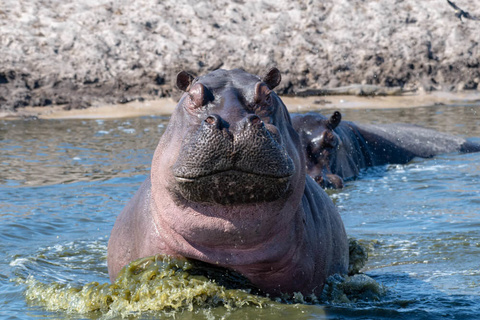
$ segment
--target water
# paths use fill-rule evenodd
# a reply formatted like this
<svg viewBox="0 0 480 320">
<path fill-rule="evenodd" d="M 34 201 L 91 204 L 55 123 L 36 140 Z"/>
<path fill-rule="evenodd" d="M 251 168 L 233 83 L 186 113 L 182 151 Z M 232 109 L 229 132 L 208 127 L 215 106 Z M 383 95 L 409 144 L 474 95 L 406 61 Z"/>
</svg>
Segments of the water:
<svg viewBox="0 0 480 320">
<path fill-rule="evenodd" d="M 101 313 L 80 314 L 51 311 L 27 302 L 24 296 L 26 286 L 17 280 L 31 276 L 37 281 L 48 284 L 53 282 L 79 287 L 93 281 L 107 283 L 106 251 L 109 234 L 117 215 L 149 172 L 151 156 L 168 120 L 161 117 L 144 117 L 134 119 L 110 120 L 14 121 L 0 122 L 0 319 L 23 319 L 35 317 L 64 319 L 95 318 L 103 317 Z M 198 319 L 227 317 L 234 319 L 279 319 L 477 319 L 480 312 L 480 166 L 480 154 L 448 154 L 429 159 L 417 159 L 404 166 L 393 165 L 368 169 L 358 180 L 349 182 L 344 190 L 329 193 L 339 208 L 349 236 L 359 239 L 370 251 L 370 259 L 363 271 L 388 288 L 388 293 L 378 301 L 359 301 L 347 304 L 343 303 L 277 305 L 261 308 L 252 306 L 229 310 L 222 307 L 189 311 L 176 315 L 177 319 Z M 467 137 L 480 137 L 480 107 L 436 106 L 427 108 L 371 110 L 341 110 L 344 119 L 369 123 L 410 122 Z M 165 313 L 143 313 L 142 318 L 170 317 Z"/>
</svg>

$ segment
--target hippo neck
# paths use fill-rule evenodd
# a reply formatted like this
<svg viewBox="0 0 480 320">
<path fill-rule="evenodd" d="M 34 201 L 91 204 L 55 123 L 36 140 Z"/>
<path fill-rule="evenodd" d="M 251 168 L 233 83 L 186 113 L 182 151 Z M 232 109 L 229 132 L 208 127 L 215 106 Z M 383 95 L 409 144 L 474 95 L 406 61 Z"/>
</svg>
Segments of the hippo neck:
<svg viewBox="0 0 480 320">
<path fill-rule="evenodd" d="M 161 214 L 168 211 L 167 207 L 174 208 L 166 203 L 165 198 L 161 202 L 154 198 L 151 203 L 153 207 L 151 212 L 158 213 L 153 216 L 153 220 L 162 238 L 165 253 L 175 256 L 181 256 L 206 262 L 235 270 L 243 274 L 255 284 L 259 285 L 263 281 L 269 284 L 273 281 L 262 278 L 275 277 L 271 270 L 284 270 L 291 267 L 293 273 L 297 269 L 301 269 L 299 257 L 305 257 L 305 250 L 306 236 L 303 224 L 303 217 L 304 213 L 299 200 L 296 207 L 292 207 L 289 201 L 273 216 L 265 223 L 263 228 L 255 227 L 255 218 L 251 214 L 262 215 L 272 214 L 268 212 L 255 212 L 255 205 L 248 206 L 243 210 L 232 210 L 234 215 L 243 215 L 243 219 L 232 220 L 225 217 L 215 217 L 215 211 L 198 213 L 199 208 L 187 208 L 166 214 Z M 178 224 L 184 226 L 188 224 L 187 228 L 179 228 Z M 223 237 L 217 241 L 211 242 L 219 236 Z M 241 225 L 244 220 L 248 221 L 243 226 Z M 182 224 L 173 222 L 182 220 Z M 291 263 L 295 260 L 299 263 Z M 265 287 L 265 283 L 260 286 Z"/>
</svg>

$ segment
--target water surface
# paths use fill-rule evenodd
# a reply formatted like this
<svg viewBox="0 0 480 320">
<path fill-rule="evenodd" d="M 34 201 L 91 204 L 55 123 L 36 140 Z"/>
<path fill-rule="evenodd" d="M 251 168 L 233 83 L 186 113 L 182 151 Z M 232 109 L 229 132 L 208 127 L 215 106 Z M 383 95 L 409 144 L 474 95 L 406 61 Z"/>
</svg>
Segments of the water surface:
<svg viewBox="0 0 480 320">
<path fill-rule="evenodd" d="M 43 283 L 55 282 L 78 286 L 94 281 L 107 283 L 106 251 L 109 234 L 117 215 L 149 173 L 152 154 L 168 120 L 162 116 L 116 120 L 49 120 L 0 122 L 0 318 L 100 318 L 102 314 L 68 314 L 60 311 L 52 312 L 26 302 L 24 296 L 25 286 L 14 281 L 30 276 Z M 329 193 L 339 208 L 349 236 L 357 238 L 370 249 L 370 259 L 364 271 L 389 289 L 387 295 L 378 301 L 360 301 L 351 304 L 331 303 L 324 305 L 281 305 L 269 308 L 244 307 L 231 312 L 221 308 L 176 314 L 176 318 L 215 318 L 225 316 L 233 318 L 347 319 L 476 319 L 480 313 L 480 167 L 480 154 L 448 154 L 429 159 L 415 159 L 407 165 L 393 165 L 367 169 L 358 180 L 349 182 L 344 190 Z M 425 108 L 368 110 L 341 110 L 344 119 L 368 123 L 409 122 L 467 137 L 480 142 L 480 107 L 464 106 L 437 106 Z M 167 313 L 143 314 L 143 318 L 168 317 Z"/>
</svg>

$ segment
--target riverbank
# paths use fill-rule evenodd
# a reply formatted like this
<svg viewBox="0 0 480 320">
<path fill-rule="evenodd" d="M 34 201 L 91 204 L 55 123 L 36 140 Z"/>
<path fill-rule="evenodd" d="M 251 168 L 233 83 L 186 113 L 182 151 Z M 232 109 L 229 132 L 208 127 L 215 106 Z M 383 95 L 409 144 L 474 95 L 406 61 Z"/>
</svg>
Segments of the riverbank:
<svg viewBox="0 0 480 320">
<path fill-rule="evenodd" d="M 281 97 L 290 112 L 306 112 L 314 110 L 361 109 L 383 109 L 425 107 L 439 105 L 464 105 L 480 106 L 480 93 L 476 92 L 464 93 L 439 92 L 419 93 L 396 96 L 385 96 L 363 97 L 348 95 L 322 96 L 295 97 L 287 96 Z M 171 115 L 177 103 L 173 98 L 163 98 L 161 99 L 140 102 L 136 101 L 123 104 L 106 104 L 83 109 L 73 109 L 65 110 L 63 106 L 31 107 L 26 107 L 13 111 L 0 112 L 0 120 L 33 119 L 91 119 L 124 118 L 147 116 Z"/>
<path fill-rule="evenodd" d="M 183 69 L 199 76 L 217 68 L 231 69 L 240 67 L 251 73 L 262 75 L 273 65 L 281 70 L 283 80 L 277 90 L 280 94 L 292 94 L 358 84 L 400 88 L 419 91 L 478 92 L 480 80 L 479 21 L 459 17 L 446 0 L 424 1 L 409 0 L 397 1 L 329 0 L 310 3 L 303 1 L 232 1 L 220 0 L 205 2 L 182 0 L 151 1 L 147 0 L 128 1 L 92 0 L 77 2 L 26 0 L 5 0 L 0 3 L 0 111 L 39 114 L 49 113 L 57 105 L 64 109 L 79 109 L 137 101 L 155 100 L 161 97 L 178 97 L 178 92 L 174 87 L 175 75 Z M 467 0 L 455 0 L 458 6 L 473 16 L 480 16 L 480 7 Z M 26 107 L 49 107 L 44 111 L 27 111 Z"/>
</svg>

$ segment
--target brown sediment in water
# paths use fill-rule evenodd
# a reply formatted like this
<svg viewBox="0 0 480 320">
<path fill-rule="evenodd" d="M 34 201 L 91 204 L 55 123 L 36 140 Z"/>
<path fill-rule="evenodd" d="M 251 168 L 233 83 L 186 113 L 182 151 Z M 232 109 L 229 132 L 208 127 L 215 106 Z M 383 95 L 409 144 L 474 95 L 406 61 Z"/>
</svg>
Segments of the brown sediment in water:
<svg viewBox="0 0 480 320">
<path fill-rule="evenodd" d="M 394 96 L 379 96 L 367 97 L 347 95 L 298 97 L 292 96 L 285 96 L 281 97 L 290 112 L 305 112 L 317 110 L 360 109 L 383 109 L 402 108 L 421 107 L 437 105 L 467 105 L 480 106 L 480 93 L 476 92 L 468 93 L 434 92 L 432 93 L 419 93 Z M 20 108 L 15 111 L 0 111 L 0 119 L 10 120 L 30 118 L 47 119 L 96 119 L 119 118 L 129 118 L 143 116 L 169 116 L 174 110 L 177 103 L 173 98 L 164 98 L 160 99 L 140 102 L 136 101 L 124 104 L 115 104 L 90 107 L 85 109 L 77 109 L 65 110 L 63 106 L 31 107 Z"/>
</svg>

